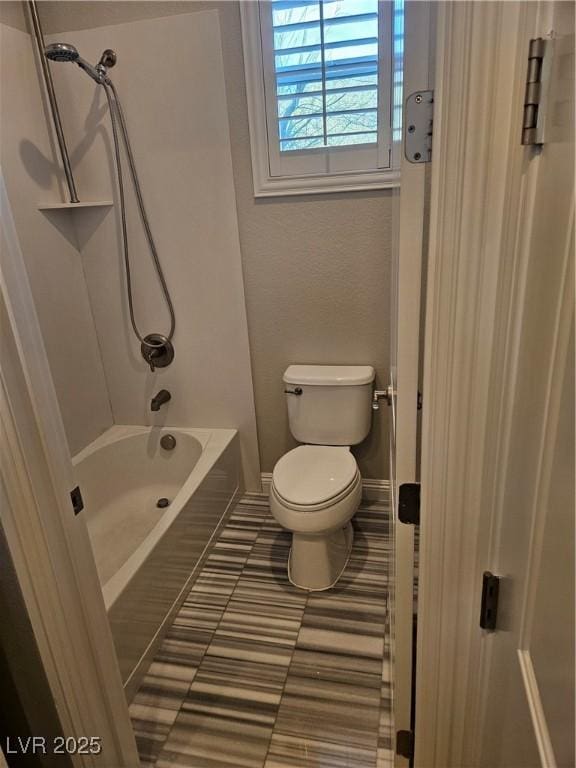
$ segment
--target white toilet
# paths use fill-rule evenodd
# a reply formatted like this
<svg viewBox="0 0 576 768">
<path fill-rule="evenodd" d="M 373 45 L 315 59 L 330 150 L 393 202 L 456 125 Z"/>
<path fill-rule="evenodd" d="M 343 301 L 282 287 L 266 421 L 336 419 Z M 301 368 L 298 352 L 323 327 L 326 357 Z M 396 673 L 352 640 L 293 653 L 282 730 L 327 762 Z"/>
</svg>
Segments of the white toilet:
<svg viewBox="0 0 576 768">
<path fill-rule="evenodd" d="M 288 452 L 275 464 L 270 491 L 271 512 L 279 524 L 293 533 L 288 565 L 288 577 L 295 586 L 312 591 L 329 589 L 337 582 L 349 559 L 353 537 L 351 520 L 359 505 L 361 497 L 361 476 L 349 446 L 362 442 L 369 433 L 371 424 L 371 400 L 375 369 L 369 366 L 290 365 L 283 376 L 288 409 L 289 425 L 292 434 L 302 445 Z"/>
</svg>

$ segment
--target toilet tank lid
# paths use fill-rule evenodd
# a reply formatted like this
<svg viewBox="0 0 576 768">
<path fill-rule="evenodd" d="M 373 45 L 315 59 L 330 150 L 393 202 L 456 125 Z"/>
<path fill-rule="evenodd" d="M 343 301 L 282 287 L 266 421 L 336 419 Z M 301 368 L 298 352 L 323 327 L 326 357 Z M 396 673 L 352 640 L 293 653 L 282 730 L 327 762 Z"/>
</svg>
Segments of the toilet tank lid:
<svg viewBox="0 0 576 768">
<path fill-rule="evenodd" d="M 290 365 L 286 370 L 283 377 L 284 383 L 295 385 L 351 386 L 368 384 L 374 380 L 375 372 L 373 366 L 346 366 L 324 365 Z"/>
</svg>

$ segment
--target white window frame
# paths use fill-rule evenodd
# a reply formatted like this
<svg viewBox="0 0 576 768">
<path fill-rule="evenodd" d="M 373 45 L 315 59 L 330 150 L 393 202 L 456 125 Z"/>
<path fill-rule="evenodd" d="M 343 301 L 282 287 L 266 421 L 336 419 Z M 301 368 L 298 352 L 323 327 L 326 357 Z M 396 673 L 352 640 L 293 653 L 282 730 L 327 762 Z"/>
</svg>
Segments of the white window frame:
<svg viewBox="0 0 576 768">
<path fill-rule="evenodd" d="M 275 96 L 267 100 L 266 93 L 275 94 L 275 74 L 273 68 L 273 42 L 269 0 L 241 0 L 240 7 L 254 190 L 254 197 L 266 197 L 369 190 L 398 187 L 400 183 L 399 161 L 400 145 L 392 137 L 393 91 L 393 1 L 379 0 L 379 65 L 378 69 L 379 105 L 379 134 L 378 147 L 363 145 L 292 151 L 281 159 L 277 134 L 277 104 Z M 372 166 L 362 170 L 351 170 L 355 163 L 366 166 L 371 159 Z M 334 170 L 323 170 L 328 159 Z M 272 173 L 271 164 L 282 171 Z M 269 48 L 264 40 L 265 35 L 269 40 Z"/>
</svg>

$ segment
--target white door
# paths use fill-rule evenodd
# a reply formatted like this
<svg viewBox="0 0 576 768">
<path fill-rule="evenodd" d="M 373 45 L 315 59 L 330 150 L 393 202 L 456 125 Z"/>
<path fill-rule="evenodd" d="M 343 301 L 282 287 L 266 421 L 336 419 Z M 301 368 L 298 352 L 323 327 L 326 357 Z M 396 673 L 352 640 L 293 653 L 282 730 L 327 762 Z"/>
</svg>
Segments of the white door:
<svg viewBox="0 0 576 768">
<path fill-rule="evenodd" d="M 394 526 L 395 560 L 390 606 L 392 620 L 393 692 L 394 731 L 411 731 L 414 556 L 414 525 L 399 523 L 397 513 L 398 489 L 401 484 L 417 482 L 417 426 L 418 376 L 420 352 L 420 310 L 425 212 L 426 164 L 408 162 L 402 148 L 401 171 L 401 187 L 395 201 L 395 239 L 392 275 L 391 318 L 391 357 L 390 382 L 392 401 L 390 467 L 392 507 Z M 404 103 L 408 95 L 429 89 L 430 4 L 408 0 L 404 9 L 404 55 L 403 78 Z M 396 753 L 396 765 L 408 765 L 408 759 Z"/>
<path fill-rule="evenodd" d="M 547 112 L 549 129 L 542 150 L 518 147 L 518 152 L 526 152 L 524 207 L 520 225 L 525 234 L 522 246 L 526 271 L 518 276 L 518 295 L 510 310 L 517 318 L 517 340 L 512 389 L 509 442 L 501 473 L 503 485 L 503 512 L 493 542 L 493 555 L 488 567 L 501 578 L 497 630 L 487 640 L 492 646 L 486 685 L 484 729 L 479 738 L 479 764 L 488 768 L 574 767 L 574 278 L 574 3 L 539 3 L 534 36 L 554 38 L 554 54 Z"/>
</svg>

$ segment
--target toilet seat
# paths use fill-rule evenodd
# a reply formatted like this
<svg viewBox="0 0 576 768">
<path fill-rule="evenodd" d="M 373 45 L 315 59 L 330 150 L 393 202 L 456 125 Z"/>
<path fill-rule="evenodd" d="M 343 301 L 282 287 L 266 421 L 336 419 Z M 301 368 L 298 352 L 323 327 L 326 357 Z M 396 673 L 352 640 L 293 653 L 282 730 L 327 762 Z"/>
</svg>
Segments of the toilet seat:
<svg viewBox="0 0 576 768">
<path fill-rule="evenodd" d="M 355 459 L 347 447 L 335 446 L 304 445 L 291 450 L 278 461 L 274 469 L 272 479 L 272 489 L 282 504 L 295 511 L 312 512 L 334 505 L 349 494 L 358 482 L 359 472 Z"/>
<path fill-rule="evenodd" d="M 288 503 L 278 495 L 272 483 L 269 494 L 270 506 L 273 517 L 285 528 L 295 533 L 317 536 L 323 536 L 332 531 L 343 528 L 353 516 L 357 509 L 360 501 L 362 484 L 359 472 L 350 487 L 336 497 L 321 505 L 297 507 L 293 504 Z"/>
<path fill-rule="evenodd" d="M 356 487 L 360 481 L 360 476 L 358 471 L 357 474 L 348 486 L 339 494 L 318 504 L 299 505 L 280 495 L 272 482 L 271 493 L 282 506 L 288 510 L 308 515 L 328 509 L 334 506 L 355 491 Z"/>
</svg>

